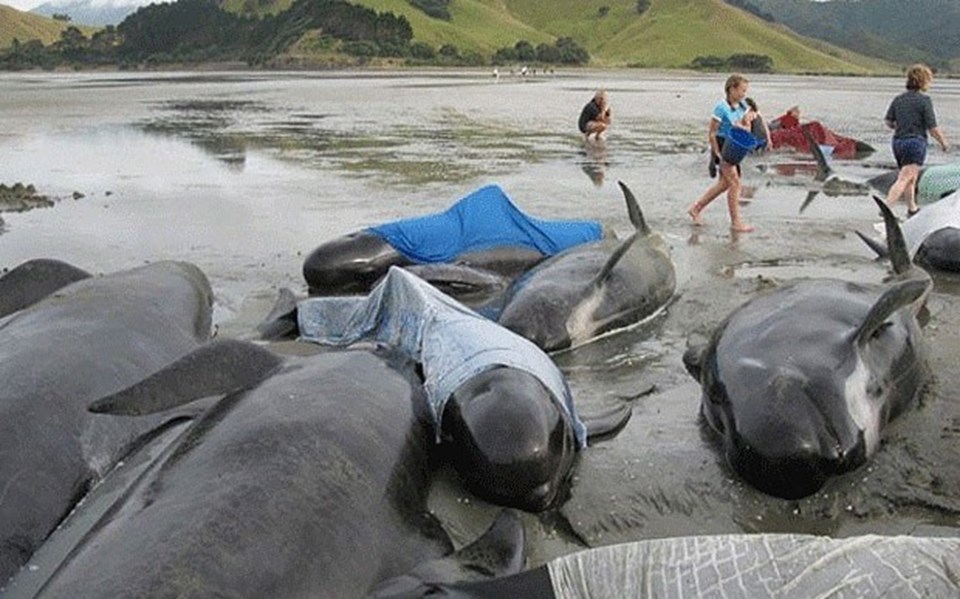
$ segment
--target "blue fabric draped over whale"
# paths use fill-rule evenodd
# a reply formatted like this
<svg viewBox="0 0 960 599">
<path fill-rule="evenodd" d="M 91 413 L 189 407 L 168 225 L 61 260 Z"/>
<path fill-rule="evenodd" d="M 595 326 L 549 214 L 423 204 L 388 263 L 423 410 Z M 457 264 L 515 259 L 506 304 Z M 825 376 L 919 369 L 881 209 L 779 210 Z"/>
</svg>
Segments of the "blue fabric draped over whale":
<svg viewBox="0 0 960 599">
<path fill-rule="evenodd" d="M 386 276 L 367 296 L 308 298 L 297 303 L 297 316 L 301 339 L 325 345 L 346 346 L 361 341 L 376 341 L 397 348 L 422 365 L 425 381 L 424 385 L 439 442 L 441 420 L 445 404 L 455 390 L 474 376 L 496 366 L 512 367 L 533 375 L 549 390 L 570 419 L 580 449 L 586 446 L 587 430 L 575 410 L 572 395 L 564 377 L 555 364 L 541 349 L 528 340 L 485 318 L 441 292 L 412 273 L 397 267 L 391 267 Z"/>
<path fill-rule="evenodd" d="M 521 211 L 498 185 L 486 185 L 469 194 L 442 213 L 400 220 L 366 229 L 382 238 L 408 259 L 416 263 L 436 263 L 452 261 L 463 253 L 507 246 L 519 246 L 537 250 L 545 256 L 551 256 L 573 246 L 599 240 L 602 236 L 602 227 L 598 221 L 578 220 L 545 220 L 532 217 Z"/>
</svg>

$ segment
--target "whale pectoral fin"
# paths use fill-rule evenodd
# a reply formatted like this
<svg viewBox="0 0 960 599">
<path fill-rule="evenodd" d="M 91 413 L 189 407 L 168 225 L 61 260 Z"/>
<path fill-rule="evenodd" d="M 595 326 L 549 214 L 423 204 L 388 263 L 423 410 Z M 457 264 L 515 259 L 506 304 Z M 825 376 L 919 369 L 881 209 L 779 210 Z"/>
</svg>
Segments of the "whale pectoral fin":
<svg viewBox="0 0 960 599">
<path fill-rule="evenodd" d="M 277 301 L 270 312 L 256 328 L 262 340 L 278 340 L 295 338 L 299 333 L 297 317 L 297 298 L 289 288 L 280 288 Z"/>
<path fill-rule="evenodd" d="M 613 437 L 621 431 L 629 421 L 632 415 L 632 406 L 628 403 L 622 403 L 611 408 L 601 413 L 587 416 L 581 414 L 581 418 L 587 430 L 588 441 L 592 442 L 594 441 Z"/>
<path fill-rule="evenodd" d="M 629 220 L 634 226 L 637 231 L 644 235 L 650 234 L 650 230 L 640 209 L 637 201 L 633 193 L 621 180 L 617 182 L 622 191 L 626 202 Z"/>
<path fill-rule="evenodd" d="M 125 415 L 146 415 L 177 407 L 201 398 L 234 392 L 254 386 L 269 376 L 282 362 L 282 358 L 276 354 L 252 343 L 238 340 L 222 340 L 206 344 L 139 382 L 112 395 L 98 399 L 89 405 L 88 410 L 92 412 Z"/>
<path fill-rule="evenodd" d="M 859 346 L 863 346 L 871 340 L 876 333 L 886 326 L 887 319 L 896 311 L 916 301 L 928 292 L 932 284 L 930 278 L 914 278 L 902 281 L 888 287 L 872 307 L 858 328 L 854 331 L 852 338 Z"/>
<path fill-rule="evenodd" d="M 421 563 L 407 574 L 384 581 L 373 590 L 370 596 L 379 598 L 420 597 L 426 596 L 445 585 L 489 580 L 519 573 L 523 567 L 525 538 L 522 522 L 515 510 L 503 510 L 482 536 L 469 545 L 446 557 Z"/>
<path fill-rule="evenodd" d="M 809 190 L 806 197 L 799 210 L 799 213 L 802 214 L 809 206 L 817 196 L 821 192 L 818 190 Z"/>
<path fill-rule="evenodd" d="M 604 284 L 616 265 L 623 257 L 638 238 L 639 232 L 634 232 L 619 245 L 610 256 L 600 271 L 595 277 L 587 289 L 598 288 Z"/>
<path fill-rule="evenodd" d="M 885 258 L 888 256 L 887 247 L 872 238 L 868 237 L 859 231 L 854 230 L 855 234 L 871 249 L 877 254 L 878 258 Z"/>
<path fill-rule="evenodd" d="M 911 269 L 912 263 L 901 228 L 897 219 L 885 202 L 874 194 L 873 199 L 879 208 L 884 219 L 887 244 L 887 252 L 890 257 L 891 262 L 894 272 L 901 275 Z"/>
<path fill-rule="evenodd" d="M 701 379 L 702 365 L 704 354 L 707 348 L 706 344 L 690 346 L 683 354 L 682 360 L 685 367 L 691 376 L 699 383 Z"/>
</svg>

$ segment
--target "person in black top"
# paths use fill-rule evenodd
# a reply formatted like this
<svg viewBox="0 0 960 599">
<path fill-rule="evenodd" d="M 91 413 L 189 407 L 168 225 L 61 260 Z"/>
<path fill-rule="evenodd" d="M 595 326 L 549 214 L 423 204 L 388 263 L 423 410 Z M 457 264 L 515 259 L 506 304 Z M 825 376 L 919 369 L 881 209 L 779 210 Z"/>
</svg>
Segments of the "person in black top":
<svg viewBox="0 0 960 599">
<path fill-rule="evenodd" d="M 611 119 L 611 113 L 607 98 L 607 93 L 603 90 L 598 90 L 591 101 L 586 104 L 581 112 L 578 123 L 579 130 L 585 135 L 588 141 L 592 134 L 596 140 L 600 140 L 602 135 L 610 125 Z"/>
<path fill-rule="evenodd" d="M 924 163 L 926 155 L 928 131 L 939 143 L 944 152 L 948 151 L 949 146 L 943 133 L 938 126 L 931 98 L 924 93 L 928 90 L 933 78 L 931 69 L 921 63 L 908 68 L 906 84 L 907 91 L 899 95 L 891 102 L 885 117 L 885 124 L 894 130 L 892 145 L 893 153 L 899 169 L 898 178 L 887 194 L 886 203 L 891 206 L 904 194 L 908 204 L 908 217 L 920 211 L 916 201 L 916 185 L 920 170 Z"/>
</svg>

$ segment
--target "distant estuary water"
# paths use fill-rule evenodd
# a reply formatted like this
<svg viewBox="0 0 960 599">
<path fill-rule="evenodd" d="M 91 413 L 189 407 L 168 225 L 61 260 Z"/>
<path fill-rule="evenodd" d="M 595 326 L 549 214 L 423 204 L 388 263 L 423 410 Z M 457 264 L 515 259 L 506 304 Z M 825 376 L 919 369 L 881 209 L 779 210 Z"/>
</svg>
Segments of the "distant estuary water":
<svg viewBox="0 0 960 599">
<path fill-rule="evenodd" d="M 633 418 L 621 434 L 584 451 L 564 505 L 548 514 L 524 515 L 531 566 L 588 545 L 692 534 L 789 531 L 845 536 L 868 533 L 956 535 L 960 524 L 960 279 L 938 275 L 926 330 L 935 376 L 920 405 L 888 427 L 879 453 L 866 467 L 830 482 L 820 493 L 799 501 L 774 500 L 741 483 L 727 468 L 699 415 L 700 390 L 680 361 L 689 340 L 702 340 L 729 312 L 761 290 L 794 278 L 827 276 L 862 282 L 880 281 L 888 271 L 852 232 L 872 232 L 878 211 L 867 195 L 806 197 L 818 187 L 810 156 L 785 151 L 752 156 L 743 165 L 748 191 L 742 213 L 757 232 L 731 236 L 723 198 L 708 208 L 703 229 L 692 228 L 684 210 L 708 186 L 706 129 L 711 108 L 722 96 L 724 75 L 633 71 L 560 71 L 519 76 L 480 70 L 410 72 L 1 74 L 0 87 L 0 184 L 29 183 L 53 205 L 0 214 L 0 268 L 8 269 L 32 257 L 56 257 L 100 274 L 162 259 L 190 260 L 207 272 L 216 294 L 215 320 L 221 335 L 251 338 L 282 286 L 306 293 L 300 270 L 305 255 L 321 242 L 369 225 L 439 211 L 483 184 L 498 183 L 526 212 L 542 218 L 595 218 L 624 236 L 631 228 L 616 181 L 632 187 L 651 226 L 666 238 L 677 266 L 679 298 L 659 320 L 554 356 L 570 381 L 580 411 L 589 415 L 620 401 L 633 402 Z M 835 162 L 836 170 L 865 178 L 895 167 L 882 117 L 891 98 L 903 88 L 902 79 L 759 76 L 752 77 L 751 92 L 768 118 L 798 103 L 804 120 L 814 119 L 877 148 L 867 159 Z M 490 523 L 499 509 L 472 497 L 443 472 L 432 493 L 431 507 L 459 543 L 467 543 Z M 599 87 L 608 90 L 615 120 L 604 145 L 586 146 L 575 128 L 579 110 Z M 949 137 L 960 144 L 960 81 L 937 80 L 931 93 L 942 125 Z M 930 164 L 956 160 L 932 148 Z"/>
</svg>

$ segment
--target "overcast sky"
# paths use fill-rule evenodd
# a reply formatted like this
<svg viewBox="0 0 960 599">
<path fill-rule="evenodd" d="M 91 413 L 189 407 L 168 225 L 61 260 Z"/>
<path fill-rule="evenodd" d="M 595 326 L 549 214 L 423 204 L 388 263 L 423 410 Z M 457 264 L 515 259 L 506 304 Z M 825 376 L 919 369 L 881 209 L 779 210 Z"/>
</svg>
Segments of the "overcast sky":
<svg viewBox="0 0 960 599">
<path fill-rule="evenodd" d="M 58 3 L 69 3 L 71 0 L 0 0 L 0 4 L 4 4 L 22 11 L 27 11 L 48 1 Z M 103 5 L 107 4 L 118 5 L 133 5 L 137 6 L 150 4 L 152 2 L 160 2 L 165 0 L 91 0 L 91 4 L 98 4 Z"/>
</svg>

